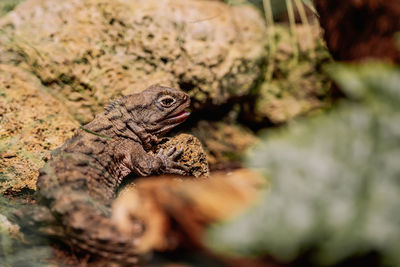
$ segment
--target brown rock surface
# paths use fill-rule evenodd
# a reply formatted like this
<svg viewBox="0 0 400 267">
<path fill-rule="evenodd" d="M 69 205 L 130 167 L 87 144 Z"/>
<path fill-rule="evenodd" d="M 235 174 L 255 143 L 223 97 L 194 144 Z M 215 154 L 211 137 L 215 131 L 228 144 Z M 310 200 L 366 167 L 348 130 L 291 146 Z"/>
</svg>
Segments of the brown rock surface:
<svg viewBox="0 0 400 267">
<path fill-rule="evenodd" d="M 67 137 L 71 136 L 78 124 L 70 115 L 67 110 L 60 101 L 48 94 L 40 82 L 35 76 L 28 72 L 16 67 L 7 65 L 0 65 L 0 185 L 0 193 L 9 192 L 17 192 L 24 188 L 35 189 L 38 170 L 44 163 L 44 160 L 48 158 L 50 151 L 61 145 Z"/>
<path fill-rule="evenodd" d="M 81 122 L 88 122 L 108 100 L 118 95 L 141 91 L 149 85 L 157 82 L 182 89 L 191 95 L 195 108 L 203 107 L 208 104 L 218 104 L 226 102 L 229 98 L 246 95 L 260 74 L 260 66 L 265 56 L 264 45 L 265 26 L 259 12 L 250 6 L 232 7 L 222 2 L 181 0 L 169 1 L 148 0 L 124 1 L 89 0 L 85 1 L 75 0 L 62 1 L 42 0 L 28 0 L 20 5 L 1 20 L 0 25 L 3 29 L 0 35 L 0 62 L 13 62 L 24 66 L 36 74 L 44 84 L 48 85 L 57 96 L 65 102 L 72 114 Z"/>
</svg>

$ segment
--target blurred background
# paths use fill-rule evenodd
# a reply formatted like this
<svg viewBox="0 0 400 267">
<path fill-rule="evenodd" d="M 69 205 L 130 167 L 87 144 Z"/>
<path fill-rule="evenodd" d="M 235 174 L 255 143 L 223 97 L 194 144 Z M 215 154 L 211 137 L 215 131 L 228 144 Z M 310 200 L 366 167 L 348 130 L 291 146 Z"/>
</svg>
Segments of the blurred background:
<svg viewBox="0 0 400 267">
<path fill-rule="evenodd" d="M 227 175 L 243 169 L 257 170 L 269 186 L 260 188 L 259 195 L 241 212 L 207 224 L 199 240 L 202 246 L 166 255 L 156 255 L 148 265 L 155 266 L 178 264 L 185 266 L 400 266 L 400 69 L 400 1 L 364 0 L 231 0 L 227 1 L 165 0 L 87 0 L 83 1 L 19 0 L 0 0 L 0 266 L 100 266 L 99 262 L 75 252 L 63 244 L 36 231 L 38 226 L 27 221 L 24 232 L 13 220 L 13 212 L 22 206 L 35 205 L 35 186 L 38 170 L 49 157 L 50 151 L 61 145 L 78 127 L 90 121 L 111 98 L 142 90 L 154 83 L 177 87 L 187 92 L 192 97 L 192 116 L 172 134 L 184 132 L 193 134 L 203 143 L 212 174 L 218 172 Z M 251 179 L 251 173 L 242 172 L 239 179 Z"/>
</svg>

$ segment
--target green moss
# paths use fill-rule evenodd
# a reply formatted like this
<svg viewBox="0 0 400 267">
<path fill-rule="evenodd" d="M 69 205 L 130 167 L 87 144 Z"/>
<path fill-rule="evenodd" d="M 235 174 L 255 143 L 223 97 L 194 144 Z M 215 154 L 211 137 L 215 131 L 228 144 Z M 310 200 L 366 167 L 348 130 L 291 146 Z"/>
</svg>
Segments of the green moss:
<svg viewBox="0 0 400 267">
<path fill-rule="evenodd" d="M 1 0 L 0 3 L 0 17 L 3 16 L 14 9 L 17 5 L 23 2 L 25 0 Z"/>
<path fill-rule="evenodd" d="M 0 87 L 0 97 L 6 98 L 7 94 L 5 92 L 4 88 Z"/>
</svg>

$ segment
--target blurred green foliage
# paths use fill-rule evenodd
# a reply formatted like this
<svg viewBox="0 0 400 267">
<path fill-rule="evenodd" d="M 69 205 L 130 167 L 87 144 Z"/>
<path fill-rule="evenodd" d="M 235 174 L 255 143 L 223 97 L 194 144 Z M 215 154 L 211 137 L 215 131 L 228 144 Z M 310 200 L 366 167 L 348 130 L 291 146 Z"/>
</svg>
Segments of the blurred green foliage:
<svg viewBox="0 0 400 267">
<path fill-rule="evenodd" d="M 400 266 L 400 75 L 400 71 L 397 67 L 373 63 L 356 66 L 334 64 L 326 69 L 348 96 L 348 100 L 341 101 L 336 108 L 323 115 L 295 122 L 283 129 L 265 134 L 263 142 L 257 146 L 248 157 L 248 166 L 261 169 L 270 180 L 272 185 L 269 192 L 264 192 L 263 197 L 257 205 L 235 220 L 211 227 L 206 240 L 210 248 L 220 252 L 236 255 L 254 256 L 264 254 L 271 255 L 281 261 L 293 261 L 307 254 L 308 260 L 316 265 L 333 265 L 355 256 L 364 255 L 369 252 L 378 252 L 385 266 Z"/>
<path fill-rule="evenodd" d="M 0 0 L 0 17 L 11 11 L 19 4 L 25 0 Z"/>
</svg>

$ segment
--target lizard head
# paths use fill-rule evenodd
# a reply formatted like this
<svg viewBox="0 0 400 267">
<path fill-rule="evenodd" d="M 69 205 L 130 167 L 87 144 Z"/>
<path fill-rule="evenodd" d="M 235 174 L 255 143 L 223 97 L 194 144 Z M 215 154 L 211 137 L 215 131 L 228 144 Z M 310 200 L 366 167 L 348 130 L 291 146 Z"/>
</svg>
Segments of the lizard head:
<svg viewBox="0 0 400 267">
<path fill-rule="evenodd" d="M 157 85 L 153 85 L 142 92 L 129 98 L 129 97 L 125 99 L 124 104 L 131 115 L 135 123 L 147 133 L 159 137 L 187 119 L 190 114 L 186 109 L 190 106 L 190 97 L 182 91 L 177 89 Z"/>
</svg>

